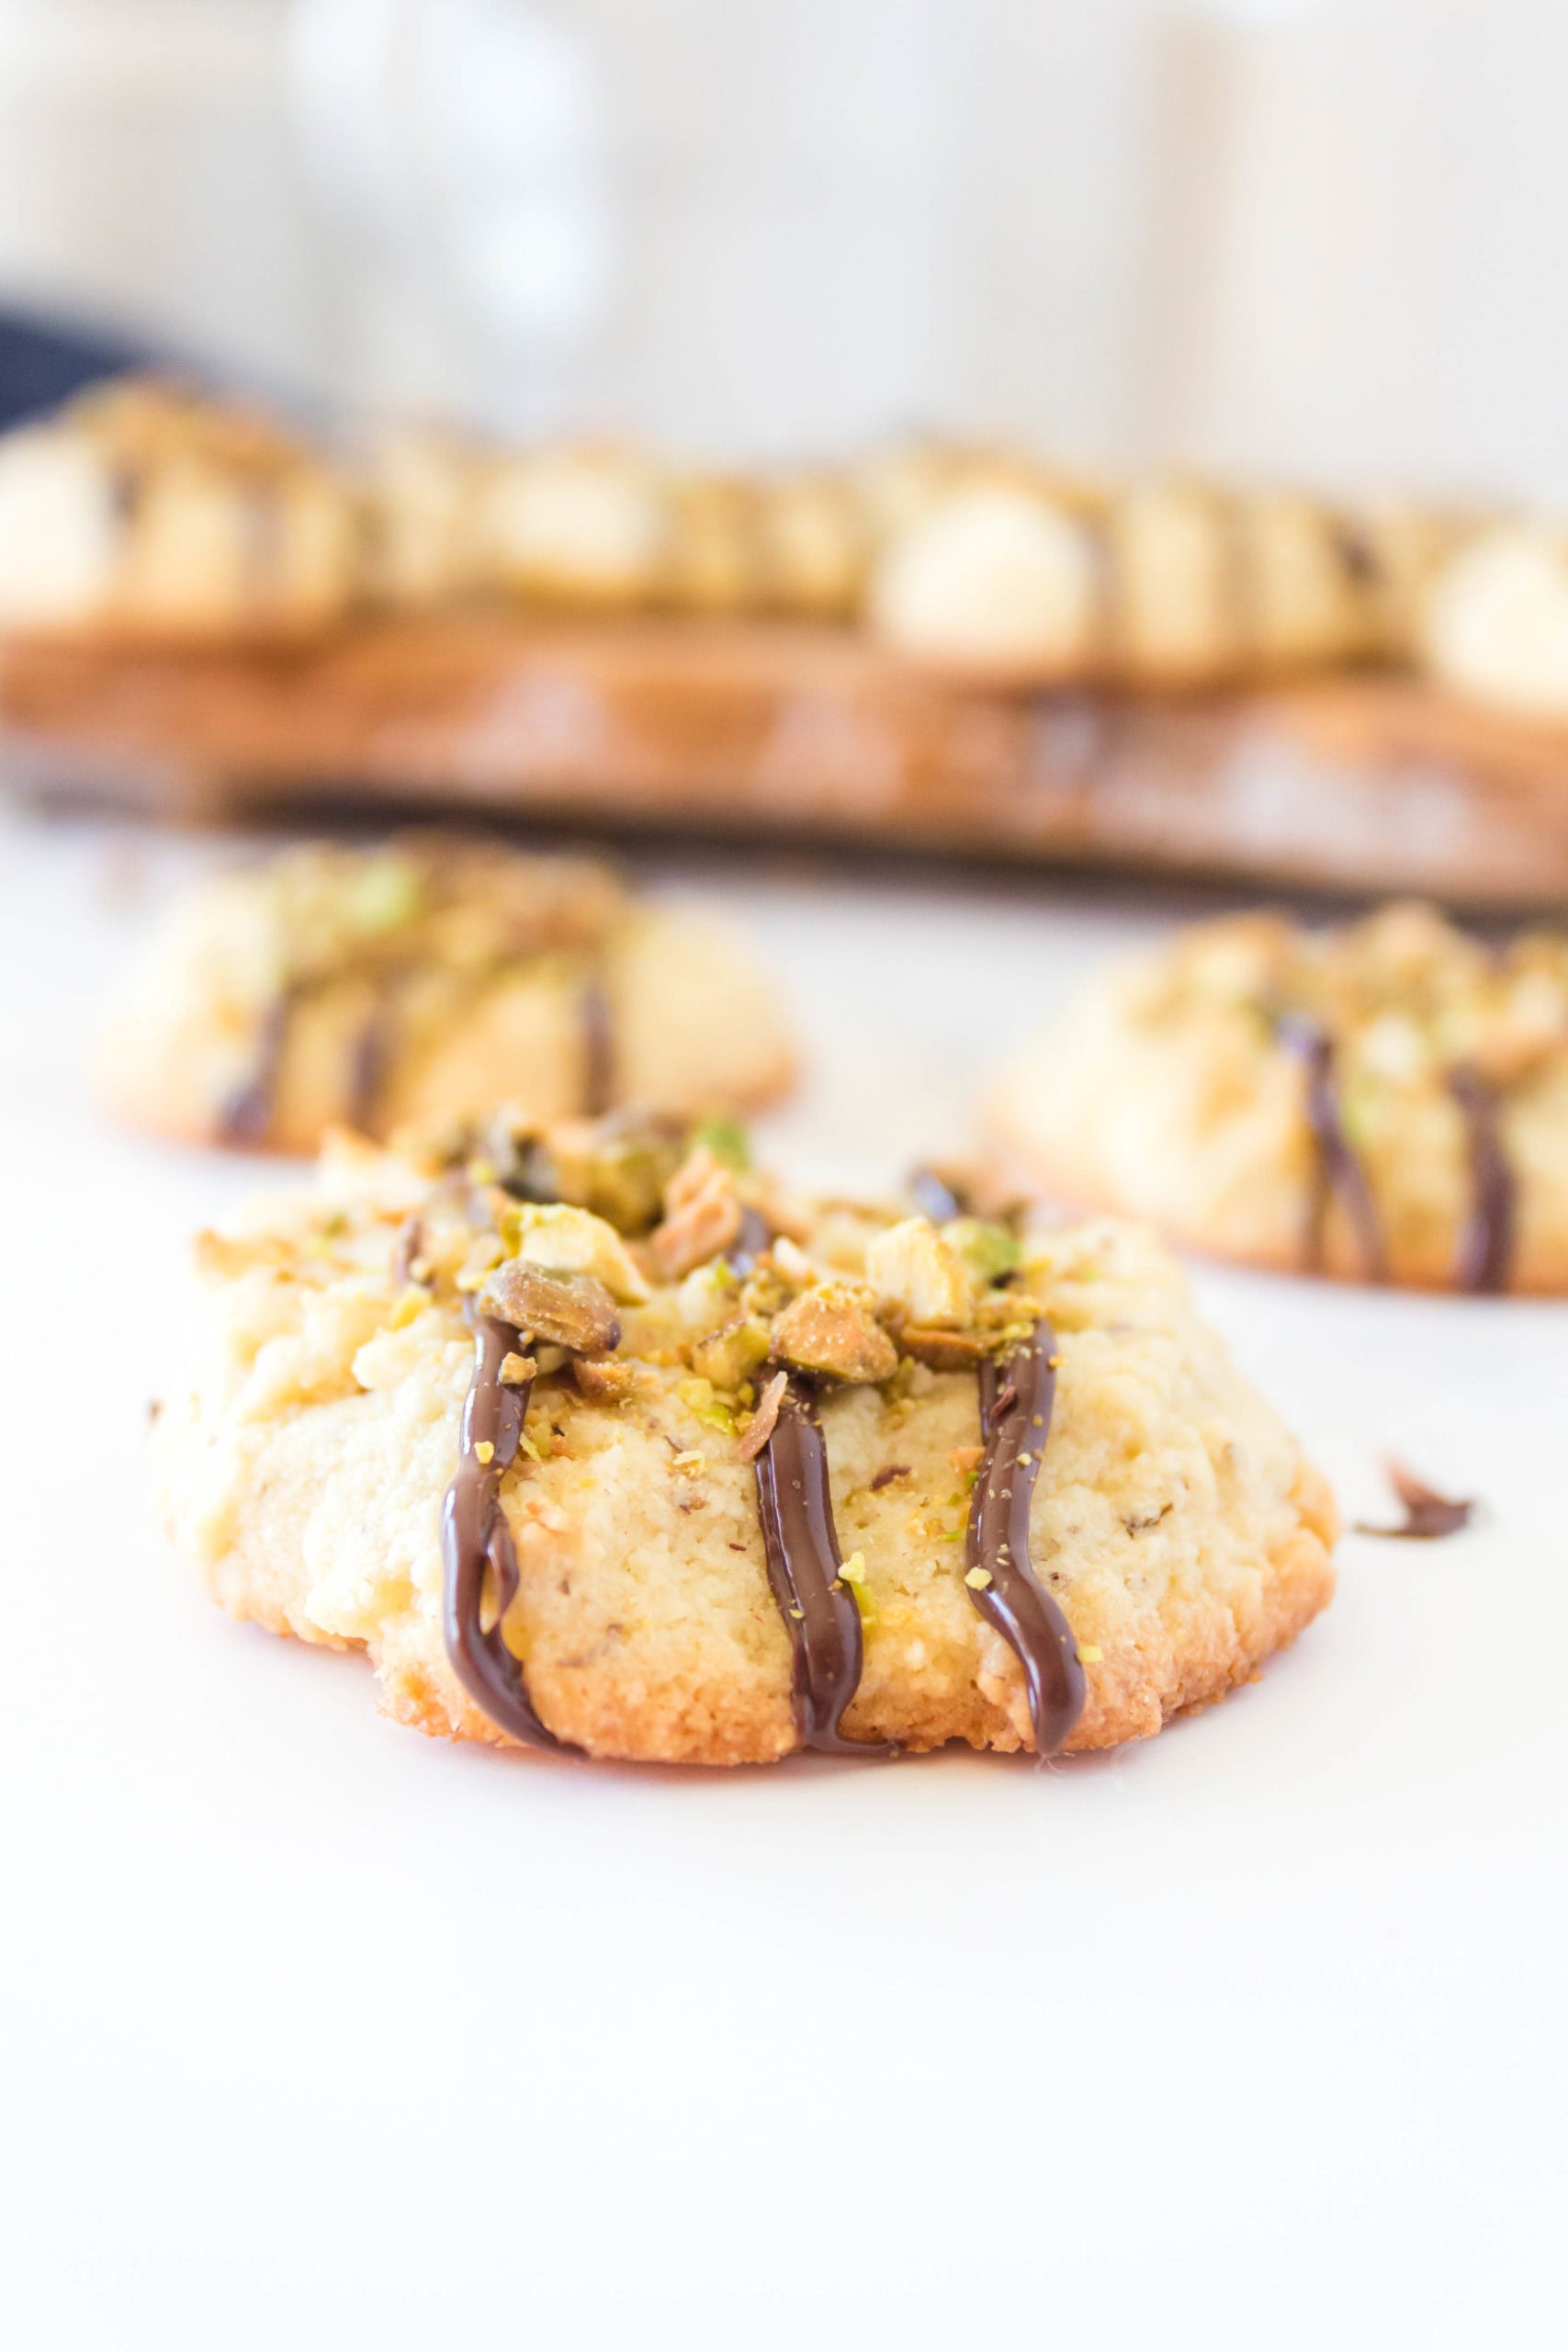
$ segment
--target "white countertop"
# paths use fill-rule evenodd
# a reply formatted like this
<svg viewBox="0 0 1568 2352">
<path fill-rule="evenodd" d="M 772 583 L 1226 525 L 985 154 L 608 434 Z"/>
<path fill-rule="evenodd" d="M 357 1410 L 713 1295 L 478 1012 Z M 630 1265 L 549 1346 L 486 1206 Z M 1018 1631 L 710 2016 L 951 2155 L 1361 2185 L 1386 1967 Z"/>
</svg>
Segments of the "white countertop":
<svg viewBox="0 0 1568 2352">
<path fill-rule="evenodd" d="M 812 1762 L 727 1776 L 546 1765 L 428 1743 L 380 1719 L 364 1667 L 228 1623 L 149 1524 L 141 1460 L 144 1415 L 182 1313 L 184 1236 L 255 1182 L 254 1170 L 116 1136 L 83 1099 L 83 1042 L 156 890 L 203 850 L 14 814 L 0 821 L 6 1431 L 3 1734 L 11 1801 L 0 2097 L 16 2165 L 0 2207 L 16 2232 L 4 2296 L 25 2349 L 442 2345 L 1253 2345 L 1544 2343 L 1568 2151 L 1563 1997 L 1568 1307 L 1390 1296 L 1200 1270 L 1205 1305 L 1337 1482 L 1350 1516 L 1382 1516 L 1384 1452 L 1486 1506 L 1472 1532 L 1432 1546 L 1347 1539 L 1337 1605 L 1256 1687 L 1143 1747 L 1055 1770 L 956 1754 L 870 1769 Z M 955 1141 L 978 1069 L 1095 956 L 1173 918 L 1175 901 L 1085 891 L 663 859 L 659 887 L 728 902 L 795 989 L 817 1074 L 769 1141 L 802 1170 L 881 1179 Z"/>
</svg>

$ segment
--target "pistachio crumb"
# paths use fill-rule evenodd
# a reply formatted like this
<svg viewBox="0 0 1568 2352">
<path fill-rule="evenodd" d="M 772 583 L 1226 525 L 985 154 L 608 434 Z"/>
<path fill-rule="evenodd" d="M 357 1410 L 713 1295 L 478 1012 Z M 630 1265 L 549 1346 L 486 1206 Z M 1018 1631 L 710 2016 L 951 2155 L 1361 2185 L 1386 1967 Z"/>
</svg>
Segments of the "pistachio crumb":
<svg viewBox="0 0 1568 2352">
<path fill-rule="evenodd" d="M 866 1566 L 863 1554 L 857 1550 L 846 1560 L 841 1563 L 840 1574 L 844 1580 L 851 1583 L 863 1582 L 866 1575 Z"/>
<path fill-rule="evenodd" d="M 1100 1645 L 1090 1644 L 1079 1644 L 1077 1648 L 1077 1656 L 1080 1664 L 1090 1665 L 1102 1663 L 1104 1653 Z"/>
<path fill-rule="evenodd" d="M 534 1377 L 536 1366 L 531 1359 L 515 1351 L 509 1351 L 502 1360 L 499 1371 L 500 1381 L 505 1385 L 523 1385 Z"/>
<path fill-rule="evenodd" d="M 477 1458 L 482 1464 L 487 1466 L 493 1461 L 495 1453 L 495 1446 L 491 1441 L 479 1441 L 475 1443 L 474 1452 Z"/>
<path fill-rule="evenodd" d="M 969 1570 L 964 1579 L 966 1586 L 976 1590 L 981 1590 L 989 1587 L 993 1580 L 990 1572 L 983 1567 L 977 1566 Z"/>
</svg>

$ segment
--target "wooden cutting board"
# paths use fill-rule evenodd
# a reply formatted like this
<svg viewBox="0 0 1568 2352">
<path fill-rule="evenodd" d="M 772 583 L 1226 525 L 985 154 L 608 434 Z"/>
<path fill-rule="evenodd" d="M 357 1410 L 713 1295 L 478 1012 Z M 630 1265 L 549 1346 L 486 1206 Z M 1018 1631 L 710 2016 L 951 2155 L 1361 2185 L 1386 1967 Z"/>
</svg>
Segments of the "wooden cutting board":
<svg viewBox="0 0 1568 2352">
<path fill-rule="evenodd" d="M 911 666 L 851 632 L 779 626 L 654 622 L 555 624 L 494 615 L 367 624 L 310 650 L 153 653 L 37 643 L 0 643 L 0 759 L 29 786 L 110 798 L 192 821 L 320 801 L 554 819 L 602 827 L 867 844 L 1044 865 L 1070 862 L 1338 890 L 1431 892 L 1452 902 L 1544 908 L 1568 903 L 1568 740 L 1465 711 L 1416 681 L 1366 674 L 1257 694 L 1178 697 L 979 693 Z"/>
</svg>

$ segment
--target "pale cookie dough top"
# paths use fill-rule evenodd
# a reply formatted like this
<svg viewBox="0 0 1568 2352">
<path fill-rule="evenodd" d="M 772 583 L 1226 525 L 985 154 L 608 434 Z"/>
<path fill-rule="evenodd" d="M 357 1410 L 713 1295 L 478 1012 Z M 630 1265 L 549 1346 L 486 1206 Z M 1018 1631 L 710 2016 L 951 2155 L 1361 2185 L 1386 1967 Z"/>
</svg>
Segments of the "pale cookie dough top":
<svg viewBox="0 0 1568 2352">
<path fill-rule="evenodd" d="M 544 1131 L 504 1114 L 457 1144 L 404 1158 L 339 1138 L 316 1192 L 270 1204 L 199 1250 L 215 1303 L 215 1353 L 191 1392 L 162 1409 L 155 1439 L 167 1520 L 228 1608 L 311 1640 L 367 1650 L 394 1713 L 439 1733 L 644 1759 L 767 1761 L 801 1746 L 856 1753 L 965 1738 L 976 1747 L 1089 1747 L 1144 1735 L 1245 1680 L 1330 1597 L 1334 1507 L 1293 1442 L 1194 1317 L 1180 1274 L 1144 1234 L 1108 1224 L 1035 1237 L 965 1214 L 942 1221 L 864 1204 L 794 1200 L 752 1170 L 730 1123 L 576 1122 Z"/>
<path fill-rule="evenodd" d="M 1257 913 L 1193 927 L 1094 987 L 1008 1074 L 993 1105 L 999 1145 L 1017 1168 L 1081 1200 L 1152 1217 L 1197 1246 L 1262 1262 L 1422 1284 L 1548 1291 L 1568 1288 L 1568 936 L 1536 933 L 1493 951 L 1422 905 L 1396 904 L 1349 928 L 1313 933 L 1282 914 Z"/>
<path fill-rule="evenodd" d="M 234 1146 L 311 1151 L 333 1123 L 378 1136 L 522 1099 L 542 1116 L 598 1112 L 634 1097 L 685 1105 L 750 1106 L 771 1099 L 790 1081 L 792 1057 L 773 991 L 720 931 L 632 898 L 608 868 L 589 860 L 529 855 L 491 838 L 412 831 L 369 848 L 317 844 L 298 848 L 198 888 L 163 928 L 119 1007 L 99 1062 L 100 1086 L 114 1107 L 143 1125 Z"/>
</svg>

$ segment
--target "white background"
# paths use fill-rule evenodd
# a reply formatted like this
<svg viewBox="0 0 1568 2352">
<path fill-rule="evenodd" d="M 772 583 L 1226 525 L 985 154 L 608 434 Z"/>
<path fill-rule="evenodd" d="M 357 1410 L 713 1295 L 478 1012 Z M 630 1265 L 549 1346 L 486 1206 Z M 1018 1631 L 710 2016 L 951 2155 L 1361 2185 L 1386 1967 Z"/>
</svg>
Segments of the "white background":
<svg viewBox="0 0 1568 2352">
<path fill-rule="evenodd" d="M 728 1776 L 560 1766 L 435 1746 L 380 1720 L 364 1667 L 229 1624 L 150 1527 L 143 1489 L 143 1417 L 182 1315 L 185 1235 L 254 1183 L 253 1170 L 112 1136 L 84 1101 L 80 1057 L 113 972 L 147 916 L 125 838 L 11 819 L 0 837 L 0 1235 L 5 1251 L 4 1737 L 9 1815 L 0 2000 L 7 2338 L 28 2352 L 548 2343 L 552 2346 L 1536 2346 L 1554 2337 L 1568 2111 L 1562 2000 L 1567 1307 L 1386 1296 L 1202 1271 L 1204 1303 L 1336 1480 L 1351 1516 L 1379 1513 L 1383 1451 L 1487 1506 L 1473 1532 L 1434 1547 L 1347 1540 L 1337 1605 L 1257 1686 L 1144 1747 L 1055 1770 L 955 1755 L 866 1769 L 812 1762 Z M 816 1075 L 774 1139 L 792 1162 L 890 1179 L 917 1149 L 952 1146 L 980 1067 L 1091 960 L 1177 911 L 1102 893 L 665 865 L 660 886 L 728 901 L 793 986 Z M 159 886 L 184 852 L 137 854 Z"/>
<path fill-rule="evenodd" d="M 1349 484 L 1528 495 L 1568 506 L 1568 14 L 1557 0 L 0 0 L 0 293 L 116 319 L 266 381 L 358 403 L 437 402 L 503 424 L 591 422 L 643 430 L 701 455 L 829 449 L 912 424 L 1018 435 L 1088 458 L 1169 458 Z M 520 203 L 510 326 L 493 302 L 489 333 L 457 288 Z M 345 40 L 355 70 L 311 83 L 330 124 L 303 112 L 288 64 L 290 21 Z M 462 20 L 477 90 L 396 63 L 422 27 Z M 525 19 L 566 46 L 581 75 L 519 62 L 506 29 Z M 378 227 L 355 166 L 367 149 L 388 162 Z M 599 172 L 610 252 L 601 272 L 595 206 L 579 174 Z M 306 120 L 333 157 L 323 173 L 308 169 Z"/>
</svg>

